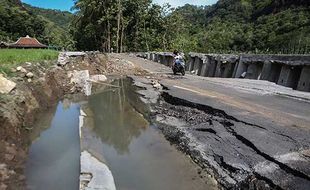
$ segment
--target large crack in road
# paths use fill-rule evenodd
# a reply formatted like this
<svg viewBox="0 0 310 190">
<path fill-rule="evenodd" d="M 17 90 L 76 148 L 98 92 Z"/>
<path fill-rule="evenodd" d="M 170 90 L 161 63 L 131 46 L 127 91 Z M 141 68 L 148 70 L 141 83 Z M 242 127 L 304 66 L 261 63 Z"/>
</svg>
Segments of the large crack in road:
<svg viewBox="0 0 310 190">
<path fill-rule="evenodd" d="M 285 141 L 292 143 L 297 143 L 288 135 L 273 131 L 269 131 L 266 127 L 246 122 L 229 115 L 224 111 L 205 105 L 195 103 L 170 95 L 167 91 L 161 94 L 162 99 L 161 103 L 156 106 L 156 115 L 164 118 L 173 117 L 182 120 L 186 122 L 186 126 L 181 127 L 169 126 L 169 122 L 159 122 L 160 127 L 164 133 L 167 139 L 189 155 L 199 164 L 212 168 L 212 170 L 218 178 L 220 183 L 226 188 L 235 188 L 256 189 L 260 187 L 260 189 L 304 189 L 310 186 L 310 177 L 306 172 L 291 166 L 295 164 L 284 163 L 276 159 L 276 155 L 270 155 L 259 148 L 247 137 L 237 131 L 240 126 L 244 128 L 253 128 L 257 131 L 268 133 L 279 136 Z M 229 180 L 222 172 L 223 169 L 232 180 Z M 261 163 L 265 163 L 266 168 L 258 167 Z M 270 166 L 275 167 L 270 171 Z M 226 144 L 229 148 L 224 148 Z M 308 165 L 308 163 L 303 163 L 303 165 Z"/>
<path fill-rule="evenodd" d="M 180 150 L 187 154 L 202 168 L 215 177 L 220 185 L 225 189 L 310 189 L 310 147 L 307 103 L 293 99 L 268 94 L 264 95 L 249 91 L 236 89 L 233 85 L 225 86 L 221 80 L 214 79 L 220 84 L 211 83 L 208 79 L 188 75 L 184 77 L 172 76 L 168 74 L 155 74 L 145 77 L 133 77 L 135 82 L 142 83 L 145 88 L 142 93 L 144 99 L 149 99 L 152 109 L 152 118 L 168 140 Z M 132 58 L 131 60 L 143 67 L 147 67 L 151 70 L 156 70 L 161 65 Z M 151 84 L 154 80 L 159 82 L 163 87 L 159 90 L 154 90 Z M 237 82 L 244 84 L 241 80 Z"/>
</svg>

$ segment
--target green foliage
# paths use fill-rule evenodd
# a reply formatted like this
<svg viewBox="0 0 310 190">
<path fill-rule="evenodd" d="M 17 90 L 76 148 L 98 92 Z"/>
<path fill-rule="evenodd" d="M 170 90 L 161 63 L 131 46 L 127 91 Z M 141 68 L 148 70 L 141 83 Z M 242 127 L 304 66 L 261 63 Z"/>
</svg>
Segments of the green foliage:
<svg viewBox="0 0 310 190">
<path fill-rule="evenodd" d="M 188 27 L 185 27 L 183 33 L 176 37 L 188 39 L 192 41 L 194 37 L 198 43 L 192 44 L 191 51 L 222 53 L 238 52 L 267 53 L 310 53 L 308 45 L 310 36 L 310 14 L 309 1 L 299 0 L 295 1 L 289 0 L 277 0 L 273 1 L 269 0 L 220 0 L 214 6 L 200 7 L 187 5 L 176 10 L 181 14 L 185 22 Z"/>
<path fill-rule="evenodd" d="M 35 15 L 39 15 L 43 16 L 50 21 L 54 23 L 58 26 L 64 29 L 67 29 L 73 17 L 73 14 L 69 12 L 65 11 L 56 10 L 40 8 L 34 7 L 30 5 L 27 4 L 23 4 L 25 8 Z"/>
<path fill-rule="evenodd" d="M 17 5 L 10 1 L 5 0 L 1 0 L 3 1 L 0 1 L 0 36 L 0 40 L 6 40 L 13 41 L 17 39 L 22 36 L 26 36 L 28 33 L 39 38 L 37 39 L 42 40 L 38 37 L 42 36 L 43 36 L 44 28 L 44 23 L 41 19 L 36 19 L 36 17 L 29 14 L 28 13 L 25 9 L 18 4 Z"/>
<path fill-rule="evenodd" d="M 113 49 L 119 52 L 124 51 L 148 51 L 152 50 L 163 51 L 171 51 L 175 49 L 187 52 L 191 51 L 221 53 L 241 52 L 262 53 L 309 53 L 310 49 L 308 45 L 310 41 L 309 37 L 310 31 L 310 4 L 309 0 L 219 0 L 215 5 L 202 7 L 189 5 L 173 9 L 168 5 L 161 6 L 155 5 L 149 0 L 119 0 L 115 1 L 109 0 L 77 0 L 75 7 L 77 13 L 74 19 L 74 26 L 72 30 L 77 49 L 110 51 Z"/>
<path fill-rule="evenodd" d="M 37 62 L 47 60 L 56 60 L 58 56 L 58 52 L 53 50 L 39 49 L 0 49 L 0 73 L 10 74 L 11 73 L 11 69 L 12 67 L 16 67 L 16 65 L 21 64 L 27 62 Z"/>
<path fill-rule="evenodd" d="M 41 42 L 49 45 L 58 47 L 71 48 L 73 43 L 70 33 L 68 32 L 68 28 L 72 15 L 68 12 L 55 11 L 53 10 L 36 8 L 23 4 L 18 0 L 0 0 L 0 41 L 10 42 L 14 42 L 20 37 L 28 35 L 35 37 Z"/>
<path fill-rule="evenodd" d="M 159 45 L 156 45 L 157 40 L 154 40 L 160 33 L 159 29 L 162 22 L 161 18 L 161 7 L 156 5 L 151 5 L 151 0 L 120 0 L 116 1 L 108 0 L 104 1 L 98 0 L 78 0 L 75 4 L 75 8 L 77 12 L 73 22 L 74 27 L 72 31 L 78 49 L 111 51 L 111 49 L 119 52 L 124 50 L 131 51 L 138 51 L 156 48 Z"/>
</svg>

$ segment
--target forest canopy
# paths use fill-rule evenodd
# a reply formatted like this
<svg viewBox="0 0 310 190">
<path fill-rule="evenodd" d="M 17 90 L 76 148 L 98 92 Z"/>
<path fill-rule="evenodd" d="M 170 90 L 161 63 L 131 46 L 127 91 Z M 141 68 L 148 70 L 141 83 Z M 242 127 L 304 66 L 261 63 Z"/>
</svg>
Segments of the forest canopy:
<svg viewBox="0 0 310 190">
<path fill-rule="evenodd" d="M 297 53 L 302 54 L 310 52 L 310 0 L 220 0 L 212 6 L 200 6 L 186 5 L 176 8 L 172 8 L 167 4 L 162 6 L 155 4 L 150 0 L 76 0 L 73 9 L 74 14 L 67 12 L 46 9 L 36 8 L 23 4 L 18 0 L 0 0 L 0 41 L 15 41 L 19 36 L 32 35 L 45 43 L 69 49 L 110 51 L 119 52 L 129 51 L 133 52 L 148 51 L 171 51 L 175 49 L 187 52 L 192 51 L 210 53 L 236 53 L 240 52 L 263 53 Z"/>
<path fill-rule="evenodd" d="M 215 5 L 209 6 L 199 6 L 187 5 L 174 9 L 168 5 L 160 6 L 152 4 L 152 0 L 77 0 L 75 6 L 77 12 L 74 23 L 74 37 L 78 49 L 98 49 L 106 51 L 113 49 L 118 52 L 123 51 L 146 51 L 153 50 L 170 51 L 174 49 L 178 49 L 184 51 L 213 52 L 220 53 L 239 52 L 266 53 L 309 53 L 310 49 L 309 45 L 310 39 L 310 4 L 308 0 L 219 0 Z"/>
</svg>

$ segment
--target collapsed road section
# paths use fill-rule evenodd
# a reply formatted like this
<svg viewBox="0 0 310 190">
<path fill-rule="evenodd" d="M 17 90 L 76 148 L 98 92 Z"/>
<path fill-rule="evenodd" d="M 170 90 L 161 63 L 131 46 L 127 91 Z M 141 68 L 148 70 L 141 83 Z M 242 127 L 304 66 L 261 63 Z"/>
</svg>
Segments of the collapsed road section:
<svg viewBox="0 0 310 190">
<path fill-rule="evenodd" d="M 217 189 L 216 183 L 212 178 L 207 176 L 201 171 L 199 175 L 197 171 L 199 169 L 190 159 L 179 152 L 172 146 L 165 139 L 157 130 L 147 119 L 149 114 L 148 106 L 143 103 L 136 91 L 136 87 L 132 85 L 132 81 L 127 78 L 122 78 L 114 81 L 111 86 L 90 96 L 86 104 L 82 104 L 80 117 L 81 131 L 81 168 L 80 189 L 105 189 L 109 190 L 118 189 L 155 190 L 160 189 L 164 190 L 177 189 L 183 190 L 192 189 Z"/>
<path fill-rule="evenodd" d="M 154 62 L 123 55 L 124 57 L 155 73 L 145 79 L 134 77 L 136 84 L 145 88 L 140 92 L 153 108 L 153 118 L 168 140 L 185 153 L 191 156 L 194 161 L 214 176 L 224 189 L 308 189 L 310 185 L 310 165 L 309 152 L 310 143 L 309 138 L 310 134 L 309 127 L 309 94 L 293 91 L 266 81 L 253 81 L 246 79 L 226 79 L 216 78 L 212 79 L 203 77 L 188 75 L 184 77 L 169 75 L 169 68 Z M 163 88 L 153 88 L 155 83 L 160 83 Z M 158 102 L 154 100 L 154 94 L 160 94 Z"/>
<path fill-rule="evenodd" d="M 154 104 L 154 110 L 153 118 L 169 141 L 174 144 L 181 150 L 192 157 L 193 160 L 203 168 L 212 173 L 223 187 L 228 189 L 233 188 L 256 189 L 306 189 L 310 186 L 309 167 L 309 131 L 305 129 L 281 129 L 281 127 L 276 125 L 272 126 L 258 125 L 254 123 L 249 123 L 227 114 L 225 111 L 204 104 L 178 97 L 173 91 L 166 90 L 162 92 L 159 104 Z M 142 92 L 147 99 L 150 92 Z M 300 138 L 293 138 L 296 136 Z"/>
</svg>

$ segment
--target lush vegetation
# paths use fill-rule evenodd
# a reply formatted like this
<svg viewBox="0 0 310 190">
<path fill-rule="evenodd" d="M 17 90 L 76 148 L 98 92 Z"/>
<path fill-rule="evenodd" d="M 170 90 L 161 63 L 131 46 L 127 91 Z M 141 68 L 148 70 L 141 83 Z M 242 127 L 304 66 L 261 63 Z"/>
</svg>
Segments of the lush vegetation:
<svg viewBox="0 0 310 190">
<path fill-rule="evenodd" d="M 263 53 L 310 53 L 310 0 L 219 0 L 215 5 L 203 7 L 188 5 L 174 9 L 167 5 L 161 6 L 153 4 L 151 0 L 75 0 L 75 14 L 53 10 L 36 8 L 23 4 L 18 0 L 0 0 L 0 41 L 15 41 L 19 37 L 28 35 L 36 37 L 44 43 L 69 49 L 86 50 L 99 50 L 108 52 L 139 51 L 170 51 L 177 49 L 187 52 L 192 51 L 221 53 L 240 52 Z"/>
<path fill-rule="evenodd" d="M 53 50 L 39 49 L 0 49 L 0 73 L 10 74 L 11 70 L 12 67 L 16 67 L 16 65 L 27 62 L 37 62 L 45 60 L 56 60 L 58 56 L 58 52 Z"/>
<path fill-rule="evenodd" d="M 54 10 L 44 9 L 35 8 L 21 3 L 20 0 L 0 0 L 0 41 L 10 42 L 14 42 L 20 37 L 28 35 L 37 38 L 41 43 L 47 44 L 51 46 L 69 48 L 73 48 L 73 42 L 68 29 L 72 14 L 68 12 L 63 12 Z"/>
<path fill-rule="evenodd" d="M 53 22 L 59 26 L 64 29 L 68 29 L 70 23 L 73 17 L 73 14 L 67 11 L 54 10 L 50 9 L 38 8 L 27 4 L 23 4 L 26 9 L 30 11 L 34 14 L 36 15 L 40 15 L 44 17 Z"/>
<path fill-rule="evenodd" d="M 176 10 L 173 14 L 180 14 L 187 24 L 184 31 L 189 34 L 186 40 L 191 38 L 196 42 L 190 49 L 202 52 L 242 52 L 275 53 L 309 53 L 310 49 L 309 45 L 310 41 L 310 1 L 306 0 L 219 0 L 216 5 L 205 7 L 198 7 L 187 5 Z M 179 38 L 178 34 L 175 38 Z"/>
<path fill-rule="evenodd" d="M 310 9 L 308 0 L 220 0 L 215 5 L 211 6 L 201 7 L 186 5 L 175 10 L 166 5 L 162 7 L 152 4 L 151 0 L 119 0 L 115 1 L 109 0 L 77 0 L 75 7 L 77 14 L 75 18 L 73 34 L 78 49 L 96 49 L 108 51 L 112 48 L 118 52 L 123 50 L 134 51 L 161 50 L 165 51 L 169 50 L 178 49 L 185 51 L 214 52 L 223 53 L 231 52 L 288 53 L 306 53 L 310 51 L 309 45 L 310 39 Z"/>
</svg>

